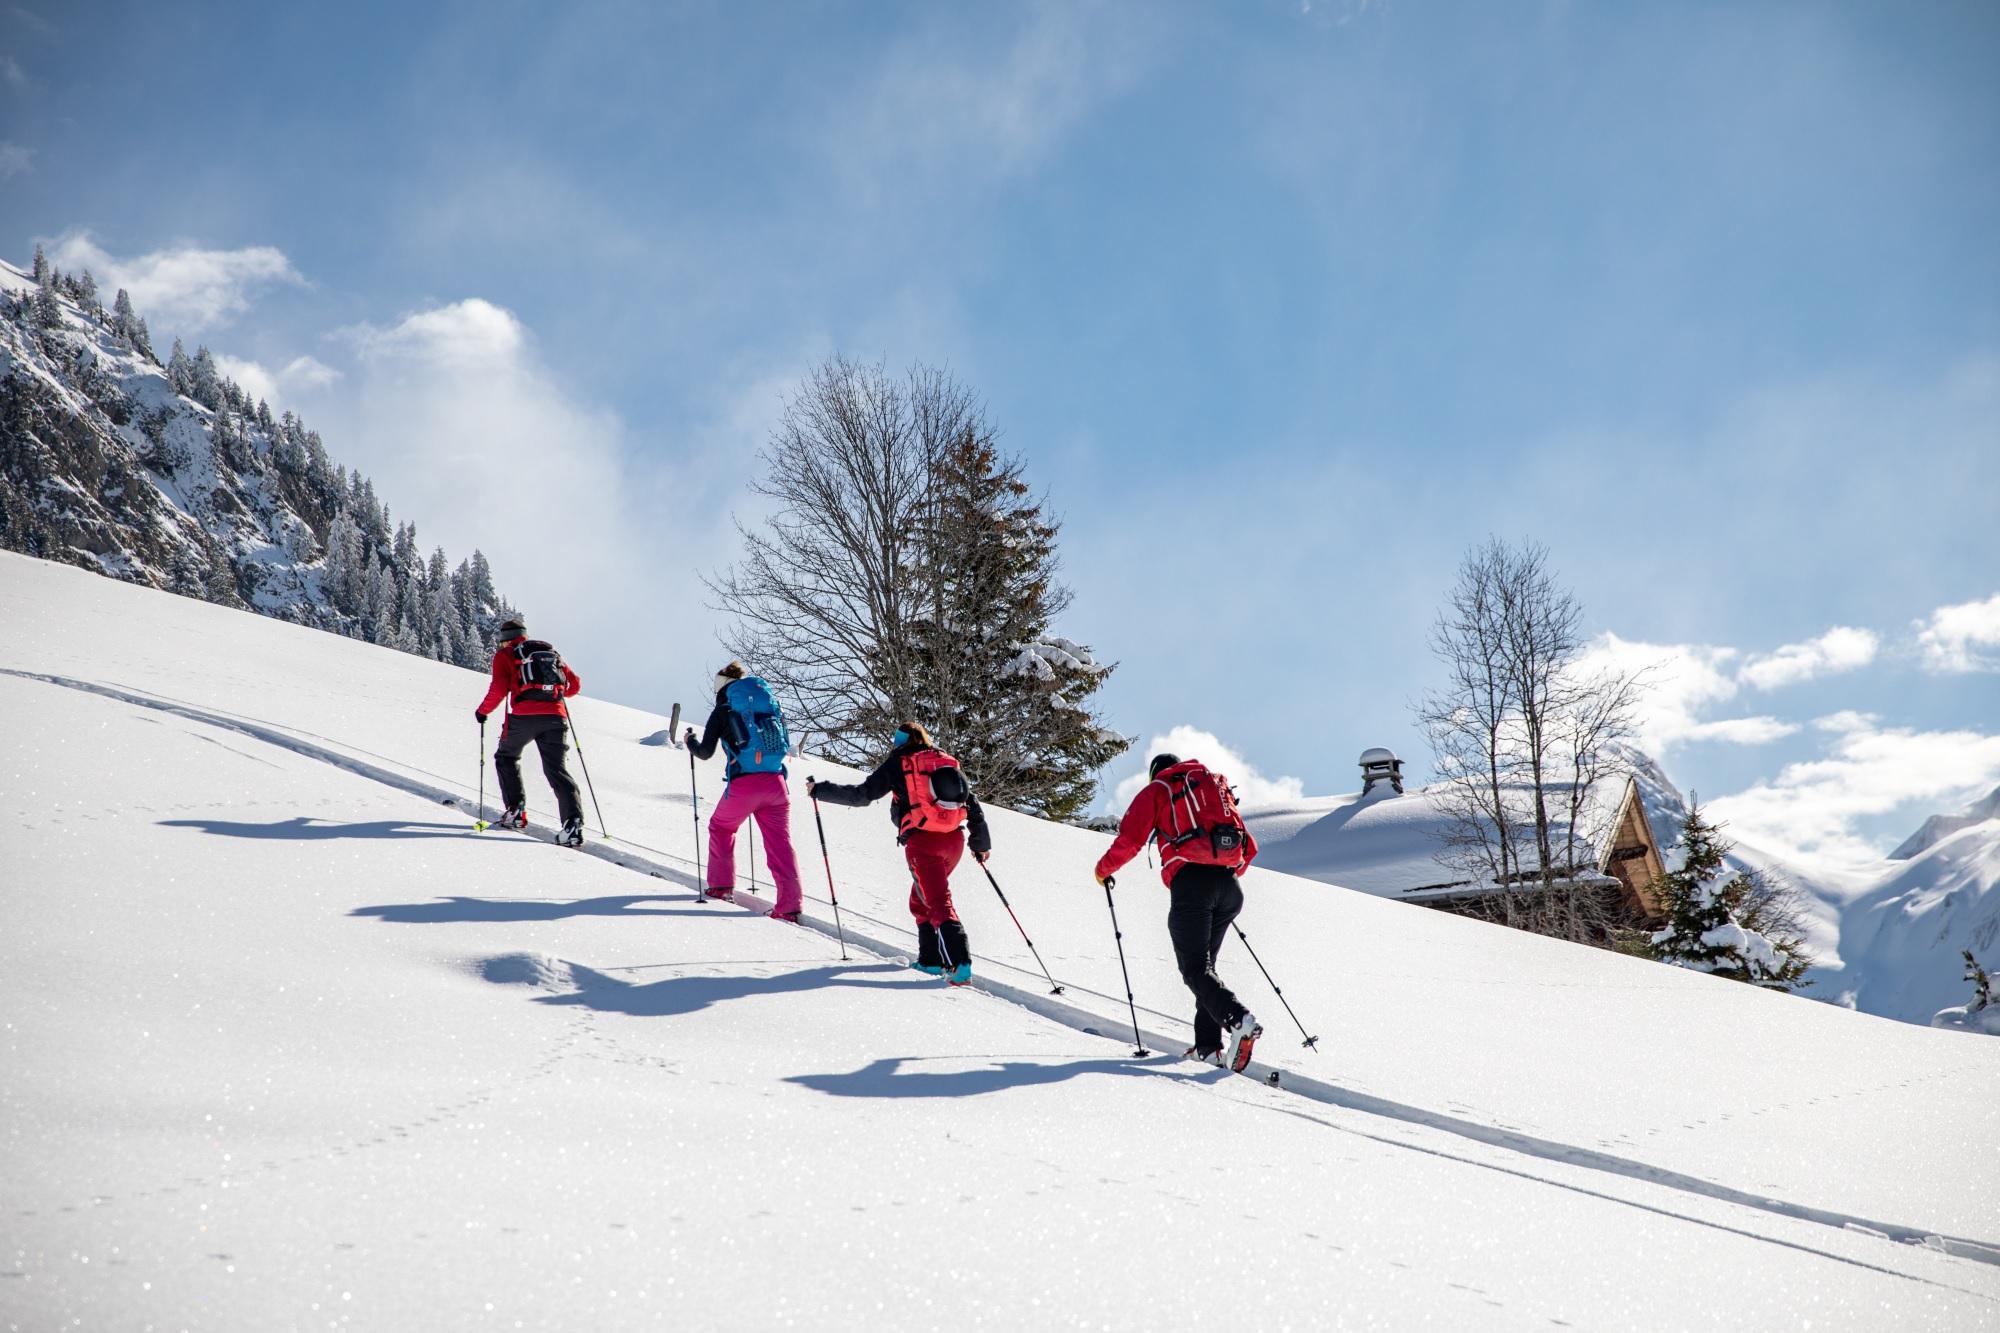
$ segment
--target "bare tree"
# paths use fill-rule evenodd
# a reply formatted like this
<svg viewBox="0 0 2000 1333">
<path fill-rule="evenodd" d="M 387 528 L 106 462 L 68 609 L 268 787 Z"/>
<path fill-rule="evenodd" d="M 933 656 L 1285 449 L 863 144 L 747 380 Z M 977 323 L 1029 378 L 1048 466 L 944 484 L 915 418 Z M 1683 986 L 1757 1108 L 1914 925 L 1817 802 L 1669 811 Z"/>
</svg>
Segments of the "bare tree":
<svg viewBox="0 0 2000 1333">
<path fill-rule="evenodd" d="M 1098 769 L 1126 747 L 1124 739 L 1102 729 L 1085 701 L 1110 672 L 1078 644 L 1052 637 L 1050 623 L 1070 599 L 1057 580 L 1056 524 L 1026 483 L 1020 461 L 1001 453 L 979 402 L 947 373 L 919 366 L 900 377 L 837 357 L 816 366 L 786 405 L 752 489 L 773 503 L 769 518 L 739 525 L 743 559 L 708 582 L 719 608 L 735 616 L 724 643 L 785 696 L 796 727 L 812 734 L 816 750 L 853 765 L 872 764 L 902 718 L 924 720 L 990 799 L 1065 819 L 1089 804 Z"/>
<path fill-rule="evenodd" d="M 1597 880 L 1592 853 L 1603 836 L 1600 788 L 1620 773 L 1619 746 L 1629 735 L 1644 675 L 1613 672 L 1583 674 L 1582 608 L 1550 571 L 1546 549 L 1536 544 L 1513 545 L 1494 538 L 1467 553 L 1432 634 L 1432 648 L 1446 669 L 1446 683 L 1420 701 L 1415 712 L 1433 747 L 1447 823 L 1440 859 L 1478 884 L 1491 884 L 1494 916 L 1509 925 L 1578 940 L 1602 939 L 1608 932 L 1614 899 Z"/>
</svg>

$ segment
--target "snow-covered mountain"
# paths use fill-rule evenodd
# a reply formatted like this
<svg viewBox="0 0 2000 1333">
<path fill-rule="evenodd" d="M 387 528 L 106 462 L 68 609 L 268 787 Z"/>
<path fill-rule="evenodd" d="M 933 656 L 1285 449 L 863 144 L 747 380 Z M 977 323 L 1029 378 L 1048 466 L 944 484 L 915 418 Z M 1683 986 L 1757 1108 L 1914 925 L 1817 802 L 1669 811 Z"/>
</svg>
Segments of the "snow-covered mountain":
<svg viewBox="0 0 2000 1333">
<path fill-rule="evenodd" d="M 1865 1011 L 1916 1022 L 1927 1021 L 1941 1009 L 1967 1002 L 1972 990 L 1962 977 L 1961 951 L 1968 949 L 1989 968 L 2000 968 L 2000 795 L 2000 789 L 1962 811 L 1932 818 L 1890 857 L 1878 882 L 1847 905 L 1842 918 L 1841 951 L 1854 1004 Z"/>
<path fill-rule="evenodd" d="M 908 876 L 880 810 L 823 812 L 845 946 L 827 896 L 802 781 L 843 771 L 811 758 L 793 764 L 795 832 L 810 868 L 806 929 L 692 899 L 695 848 L 687 756 L 648 743 L 665 719 L 583 697 L 574 708 L 610 829 L 579 855 L 518 834 L 472 834 L 475 673 L 0 552 L 0 707 L 14 723 L 0 766 L 0 876 L 11 912 L 0 935 L 0 1321 L 28 1328 L 1210 1328 L 1983 1328 L 2000 1308 L 2000 1160 L 1993 1152 L 2000 1041 L 1911 1026 L 1253 869 L 1241 926 L 1319 1046 L 1304 1050 L 1282 1004 L 1232 936 L 1218 966 L 1268 1024 L 1253 1079 L 1179 1061 L 1190 1006 L 1167 947 L 1165 889 L 1136 865 L 1114 891 L 1147 1055 L 1134 1054 L 1121 959 L 1091 866 L 1106 836 L 995 809 L 993 871 L 1064 991 L 1054 996 L 1008 912 L 969 863 L 954 880 L 977 960 L 978 989 L 947 991 L 896 962 L 909 945 Z M 719 761 L 697 766 L 703 810 L 719 791 Z M 546 820 L 546 789 L 530 774 L 530 808 Z"/>
<path fill-rule="evenodd" d="M 206 347 L 190 358 L 176 341 L 164 366 L 152 350 L 150 332 L 121 289 L 107 310 L 89 274 L 61 275 L 43 264 L 38 277 L 0 262 L 0 547 L 69 563 L 110 576 L 471 666 L 490 655 L 492 629 L 508 609 L 479 553 L 452 570 L 441 548 L 424 558 L 412 524 L 395 526 L 368 480 L 331 462 L 319 436 L 289 411 L 277 415 L 219 372 Z"/>
</svg>

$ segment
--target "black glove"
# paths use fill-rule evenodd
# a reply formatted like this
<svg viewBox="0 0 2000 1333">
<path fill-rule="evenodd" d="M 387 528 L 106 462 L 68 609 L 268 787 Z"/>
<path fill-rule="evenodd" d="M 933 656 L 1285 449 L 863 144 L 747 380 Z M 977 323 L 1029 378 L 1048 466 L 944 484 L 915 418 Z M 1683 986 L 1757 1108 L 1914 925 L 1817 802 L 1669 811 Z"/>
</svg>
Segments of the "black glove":
<svg viewBox="0 0 2000 1333">
<path fill-rule="evenodd" d="M 973 854 L 975 859 L 978 864 L 985 865 L 989 860 L 991 853 L 990 849 L 983 851 L 975 851 Z"/>
<path fill-rule="evenodd" d="M 686 729 L 684 736 L 684 743 L 687 747 L 691 748 L 698 744 L 698 738 L 695 730 L 691 727 Z"/>
<path fill-rule="evenodd" d="M 488 719 L 488 715 L 482 711 L 475 710 L 475 719 L 482 727 Z"/>
</svg>

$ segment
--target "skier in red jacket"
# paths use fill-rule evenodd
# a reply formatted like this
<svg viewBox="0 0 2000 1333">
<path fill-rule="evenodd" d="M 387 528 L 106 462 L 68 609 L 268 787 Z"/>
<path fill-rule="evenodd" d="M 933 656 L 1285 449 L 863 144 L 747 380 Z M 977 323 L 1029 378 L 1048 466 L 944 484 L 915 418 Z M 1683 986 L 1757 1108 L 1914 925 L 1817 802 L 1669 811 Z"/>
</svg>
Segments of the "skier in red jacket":
<svg viewBox="0 0 2000 1333">
<path fill-rule="evenodd" d="M 1095 878 L 1104 885 L 1152 839 L 1160 845 L 1162 878 L 1172 892 L 1168 926 L 1181 976 L 1196 998 L 1195 1041 L 1187 1056 L 1240 1071 L 1246 1066 L 1263 1027 L 1215 972 L 1216 955 L 1244 902 L 1239 880 L 1256 855 L 1256 843 L 1238 815 L 1228 785 L 1198 762 L 1160 753 L 1149 762 L 1149 783 L 1134 799 L 1120 822 L 1118 834 L 1095 867 Z"/>
<path fill-rule="evenodd" d="M 527 819 L 519 758 L 531 740 L 540 752 L 544 773 L 557 799 L 562 828 L 556 840 L 566 846 L 580 846 L 583 840 L 579 790 L 566 768 L 568 722 L 563 700 L 580 692 L 580 678 L 546 641 L 528 639 L 523 621 L 510 618 L 499 627 L 499 645 L 491 662 L 492 685 L 474 713 L 481 726 L 504 699 L 509 709 L 494 756 L 504 810 L 497 822 L 500 827 L 525 828 Z"/>
</svg>

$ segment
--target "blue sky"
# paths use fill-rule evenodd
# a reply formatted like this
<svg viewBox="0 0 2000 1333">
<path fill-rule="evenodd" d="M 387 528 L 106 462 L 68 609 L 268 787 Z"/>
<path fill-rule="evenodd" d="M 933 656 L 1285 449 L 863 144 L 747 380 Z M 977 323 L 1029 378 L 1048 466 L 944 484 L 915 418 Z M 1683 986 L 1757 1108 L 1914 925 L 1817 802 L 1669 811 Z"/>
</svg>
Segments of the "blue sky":
<svg viewBox="0 0 2000 1333">
<path fill-rule="evenodd" d="M 745 476 L 782 393 L 821 354 L 945 363 L 975 387 L 1064 518 L 1076 604 L 1063 630 L 1123 664 L 1103 696 L 1112 724 L 1145 737 L 1188 726 L 1216 734 L 1253 771 L 1318 792 L 1347 789 L 1359 749 L 1384 742 L 1427 764 L 1406 704 L 1430 679 L 1423 635 L 1462 548 L 1490 533 L 1543 540 L 1620 660 L 1675 659 L 1648 730 L 1678 781 L 1720 799 L 1741 832 L 1837 860 L 2000 780 L 2000 81 L 2000 11 L 1989 4 L 1652 6 L 1364 4 L 130 6 L 36 1 L 0 23 L 0 239 L 18 262 L 35 242 L 131 284 L 157 335 L 204 341 L 366 471 L 428 541 L 487 549 L 508 587 L 609 696 L 654 707 L 694 696 L 716 653 L 699 573 L 728 559 Z"/>
</svg>

